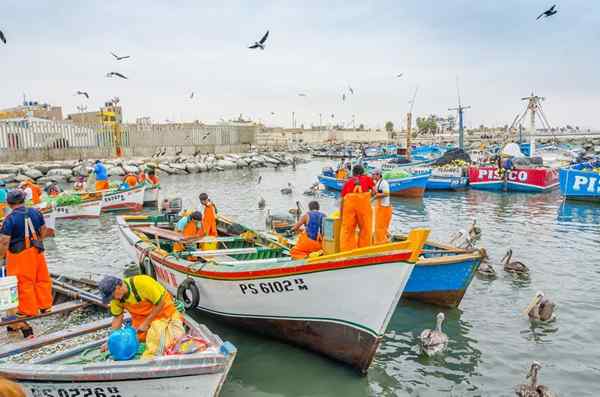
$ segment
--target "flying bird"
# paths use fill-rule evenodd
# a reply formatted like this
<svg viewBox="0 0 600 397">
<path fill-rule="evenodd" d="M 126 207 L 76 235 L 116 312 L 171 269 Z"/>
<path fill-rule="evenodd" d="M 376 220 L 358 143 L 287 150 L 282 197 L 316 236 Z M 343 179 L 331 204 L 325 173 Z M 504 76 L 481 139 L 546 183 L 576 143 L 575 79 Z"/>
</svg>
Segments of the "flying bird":
<svg viewBox="0 0 600 397">
<path fill-rule="evenodd" d="M 543 17 L 549 17 L 557 13 L 558 11 L 554 8 L 556 8 L 556 5 L 553 5 L 552 7 L 545 11 L 540 14 L 536 19 L 537 20 L 538 20 Z"/>
<path fill-rule="evenodd" d="M 304 97 L 308 96 L 304 93 L 299 93 L 298 96 Z"/>
<path fill-rule="evenodd" d="M 190 99 L 193 99 L 194 97 L 194 92 L 191 92 L 190 97 Z"/>
<path fill-rule="evenodd" d="M 399 78 L 403 76 L 403 73 L 400 73 L 395 77 Z"/>
<path fill-rule="evenodd" d="M 6 38 L 3 32 L 0 29 L 0 41 L 1 41 L 5 44 L 7 43 Z"/>
<path fill-rule="evenodd" d="M 82 95 L 86 97 L 86 99 L 89 99 L 89 96 L 87 92 L 79 91 L 78 92 L 77 90 L 76 95 Z"/>
<path fill-rule="evenodd" d="M 127 77 L 120 73 L 116 72 L 110 72 L 106 74 L 107 79 L 108 78 L 117 77 L 124 79 L 128 79 Z"/>
<path fill-rule="evenodd" d="M 275 112 L 271 112 L 270 111 L 271 115 L 275 115 Z"/>
<path fill-rule="evenodd" d="M 266 49 L 265 48 L 265 45 L 264 45 L 269 35 L 269 31 L 267 31 L 261 39 L 260 41 L 256 42 L 252 45 L 247 48 L 252 49 L 260 48 L 262 50 Z"/>
<path fill-rule="evenodd" d="M 131 57 L 129 55 L 125 56 L 119 56 L 116 54 L 112 52 L 111 53 L 116 60 L 118 61 L 129 58 Z"/>
<path fill-rule="evenodd" d="M 348 87 L 350 94 L 352 94 L 353 96 L 354 92 L 354 91 L 351 86 Z"/>
<path fill-rule="evenodd" d="M 342 100 L 345 101 L 346 99 L 346 95 L 344 92 L 342 95 Z"/>
</svg>

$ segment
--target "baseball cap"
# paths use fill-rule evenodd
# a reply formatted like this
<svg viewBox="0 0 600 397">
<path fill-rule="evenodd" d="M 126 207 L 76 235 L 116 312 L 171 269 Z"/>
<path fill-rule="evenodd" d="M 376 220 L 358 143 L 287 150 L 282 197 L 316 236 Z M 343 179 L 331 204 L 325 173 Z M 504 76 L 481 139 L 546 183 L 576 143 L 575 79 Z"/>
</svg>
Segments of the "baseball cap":
<svg viewBox="0 0 600 397">
<path fill-rule="evenodd" d="M 113 294 L 117 286 L 119 286 L 122 282 L 122 280 L 116 277 L 112 276 L 105 276 L 98 285 L 100 291 L 102 295 L 102 302 L 107 305 L 112 300 Z"/>
</svg>

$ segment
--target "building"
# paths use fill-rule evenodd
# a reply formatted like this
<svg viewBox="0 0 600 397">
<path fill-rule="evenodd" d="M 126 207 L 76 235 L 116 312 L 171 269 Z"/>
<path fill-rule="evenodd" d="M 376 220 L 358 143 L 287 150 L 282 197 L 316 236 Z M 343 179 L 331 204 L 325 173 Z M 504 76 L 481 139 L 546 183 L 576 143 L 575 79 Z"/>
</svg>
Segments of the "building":
<svg viewBox="0 0 600 397">
<path fill-rule="evenodd" d="M 40 103 L 36 101 L 25 101 L 19 106 L 0 110 L 0 120 L 13 119 L 35 118 L 52 121 L 62 121 L 63 119 L 62 107 L 58 106 L 52 106 L 46 103 Z"/>
<path fill-rule="evenodd" d="M 105 102 L 105 106 L 101 107 L 99 111 L 85 112 L 74 113 L 67 116 L 67 120 L 79 125 L 112 125 L 116 123 L 122 124 L 123 120 L 122 113 L 122 108 L 118 105 L 118 101 Z"/>
</svg>

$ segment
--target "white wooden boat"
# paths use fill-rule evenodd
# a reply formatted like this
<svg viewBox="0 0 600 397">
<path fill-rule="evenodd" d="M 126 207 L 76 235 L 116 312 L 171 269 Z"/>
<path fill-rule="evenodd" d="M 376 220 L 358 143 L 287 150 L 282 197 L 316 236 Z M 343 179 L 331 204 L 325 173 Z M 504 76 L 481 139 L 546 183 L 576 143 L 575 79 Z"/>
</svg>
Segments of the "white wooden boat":
<svg viewBox="0 0 600 397">
<path fill-rule="evenodd" d="M 240 327 L 271 336 L 315 351 L 345 363 L 365 374 L 368 369 L 429 232 L 428 228 L 411 231 L 409 241 L 363 248 L 341 253 L 293 261 L 285 248 L 274 246 L 262 246 L 255 244 L 257 235 L 250 241 L 240 236 L 185 240 L 177 233 L 156 222 L 157 217 L 123 216 L 118 218 L 121 238 L 126 250 L 141 267 L 144 273 L 152 275 L 189 307 L 193 307 Z M 218 248 L 205 251 L 193 250 L 175 254 L 170 247 L 176 242 L 193 246 L 200 242 L 213 242 Z"/>
<path fill-rule="evenodd" d="M 146 184 L 146 187 L 144 192 L 144 196 L 143 205 L 146 206 L 157 206 L 158 204 L 160 192 L 160 185 L 154 185 Z"/>
<path fill-rule="evenodd" d="M 55 219 L 60 220 L 72 219 L 91 218 L 99 218 L 101 213 L 102 207 L 102 199 L 96 199 L 94 200 L 86 201 L 82 203 L 74 205 L 66 206 L 57 206 L 53 208 L 53 212 Z"/>
<path fill-rule="evenodd" d="M 135 359 L 127 361 L 81 361 L 81 354 L 97 351 L 107 338 L 99 338 L 86 343 L 74 344 L 70 349 L 33 359 L 26 363 L 19 363 L 8 361 L 0 362 L 0 376 L 16 381 L 22 386 L 28 397 L 102 396 L 107 397 L 155 397 L 176 396 L 180 397 L 217 396 L 236 356 L 237 350 L 231 343 L 223 341 L 206 327 L 185 314 L 184 322 L 188 335 L 203 339 L 208 345 L 206 350 L 190 354 L 161 356 L 149 359 Z M 31 339 L 0 345 L 0 360 L 41 348 L 51 346 L 109 328 L 113 318 L 103 318 L 98 320 L 70 327 Z M 68 312 L 91 304 L 100 305 L 99 298 L 92 292 L 73 286 L 72 279 L 54 276 L 54 292 L 67 299 L 54 307 L 53 311 L 44 316 Z M 3 327 L 9 323 L 0 323 Z M 34 322 L 35 318 L 27 319 Z"/>
<path fill-rule="evenodd" d="M 144 197 L 146 186 L 144 185 L 140 185 L 133 188 L 125 190 L 119 190 L 107 191 L 103 193 L 102 202 L 102 212 L 118 211 L 123 210 L 132 210 L 136 211 L 142 209 L 144 204 Z"/>
</svg>

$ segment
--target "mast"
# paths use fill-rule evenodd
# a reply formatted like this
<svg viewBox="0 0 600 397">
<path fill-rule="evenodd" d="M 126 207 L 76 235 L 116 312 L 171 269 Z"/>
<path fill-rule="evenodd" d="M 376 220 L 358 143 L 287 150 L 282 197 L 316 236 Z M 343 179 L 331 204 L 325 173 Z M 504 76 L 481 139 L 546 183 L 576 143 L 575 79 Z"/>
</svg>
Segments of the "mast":
<svg viewBox="0 0 600 397">
<path fill-rule="evenodd" d="M 406 116 L 407 127 L 406 148 L 406 156 L 407 160 L 411 161 L 411 150 L 412 142 L 411 144 L 412 134 L 412 113 L 416 98 L 417 93 L 419 87 L 417 86 L 414 93 L 412 98 L 409 102 L 411 105 L 409 111 Z"/>
<path fill-rule="evenodd" d="M 528 101 L 527 106 L 523 114 L 516 118 L 511 127 L 511 130 L 518 122 L 520 126 L 529 111 L 530 117 L 529 124 L 530 146 L 530 157 L 533 157 L 535 152 L 535 142 L 536 128 L 535 124 L 537 116 L 541 122 L 542 126 L 551 132 L 551 127 L 543 111 L 541 103 L 545 100 L 545 97 L 537 96 L 532 92 L 530 96 L 522 98 L 520 99 Z"/>
<path fill-rule="evenodd" d="M 459 148 L 464 151 L 464 123 L 463 114 L 464 110 L 472 108 L 469 106 L 462 106 L 461 104 L 459 88 L 458 83 L 458 76 L 456 82 L 457 87 L 458 107 L 456 108 L 448 108 L 449 111 L 458 111 L 459 131 Z"/>
</svg>

